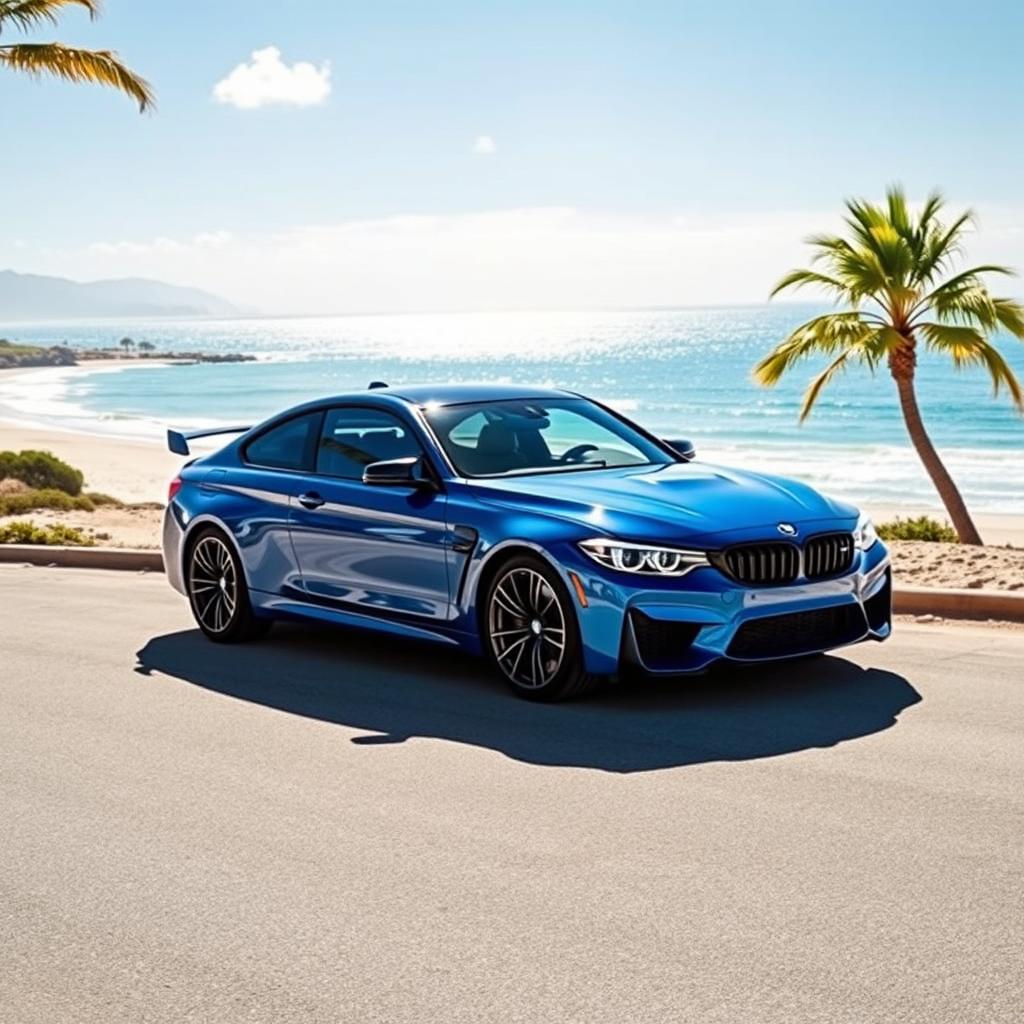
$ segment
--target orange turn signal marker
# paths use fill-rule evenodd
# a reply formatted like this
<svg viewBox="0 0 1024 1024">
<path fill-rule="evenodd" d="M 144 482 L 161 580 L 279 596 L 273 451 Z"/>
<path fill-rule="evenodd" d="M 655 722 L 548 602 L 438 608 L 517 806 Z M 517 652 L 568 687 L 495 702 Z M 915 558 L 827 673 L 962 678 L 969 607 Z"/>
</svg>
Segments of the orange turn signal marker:
<svg viewBox="0 0 1024 1024">
<path fill-rule="evenodd" d="M 589 603 L 582 583 L 578 576 L 573 572 L 569 572 L 569 576 L 576 592 L 577 597 L 581 606 L 587 608 Z"/>
</svg>

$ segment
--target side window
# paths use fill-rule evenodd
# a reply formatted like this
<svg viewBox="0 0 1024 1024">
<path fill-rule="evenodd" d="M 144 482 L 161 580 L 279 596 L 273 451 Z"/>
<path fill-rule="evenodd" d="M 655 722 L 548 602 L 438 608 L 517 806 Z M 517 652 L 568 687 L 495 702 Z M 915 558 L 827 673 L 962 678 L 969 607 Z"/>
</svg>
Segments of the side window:
<svg viewBox="0 0 1024 1024">
<path fill-rule="evenodd" d="M 321 416 L 320 411 L 295 417 L 259 435 L 246 446 L 244 453 L 245 461 L 254 465 L 278 469 L 300 470 L 308 467 L 312 461 L 311 457 Z"/>
<path fill-rule="evenodd" d="M 406 424 L 390 414 L 376 410 L 349 407 L 330 410 L 326 413 L 317 452 L 316 473 L 347 479 L 361 480 L 365 467 L 371 463 L 421 455 L 422 449 Z"/>
</svg>

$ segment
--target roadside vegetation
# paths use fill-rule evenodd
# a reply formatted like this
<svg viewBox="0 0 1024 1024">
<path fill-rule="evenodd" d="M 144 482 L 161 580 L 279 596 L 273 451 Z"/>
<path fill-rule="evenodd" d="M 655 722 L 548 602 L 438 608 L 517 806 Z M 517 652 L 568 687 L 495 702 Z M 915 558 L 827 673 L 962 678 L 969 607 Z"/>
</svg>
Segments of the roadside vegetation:
<svg viewBox="0 0 1024 1024">
<path fill-rule="evenodd" d="M 32 489 L 54 489 L 72 497 L 80 494 L 84 483 L 84 476 L 82 472 L 48 452 L 36 450 L 24 450 L 20 452 L 6 451 L 0 452 L 0 481 L 13 479 Z"/>
<path fill-rule="evenodd" d="M 853 198 L 846 201 L 845 236 L 817 235 L 808 239 L 816 269 L 794 269 L 777 284 L 772 294 L 809 285 L 825 291 L 846 309 L 813 318 L 796 329 L 753 369 L 760 384 L 771 387 L 807 357 L 826 357 L 831 361 L 811 382 L 805 394 L 800 419 L 806 419 L 823 389 L 850 365 L 864 366 L 873 373 L 884 364 L 895 381 L 908 436 L 939 494 L 961 543 L 979 545 L 983 542 L 959 490 L 927 433 L 917 401 L 915 380 L 919 348 L 948 357 L 956 370 L 977 366 L 988 375 L 996 396 L 1004 388 L 1017 409 L 1024 412 L 1024 389 L 992 339 L 999 331 L 1024 340 L 1024 306 L 1013 299 L 991 295 L 985 277 L 1013 273 L 1008 267 L 987 264 L 961 269 L 956 267 L 973 216 L 968 210 L 947 223 L 939 219 L 944 204 L 940 193 L 931 193 L 918 213 L 912 213 L 903 190 L 890 187 L 884 206 Z"/>
<path fill-rule="evenodd" d="M 22 544 L 52 546 L 94 546 L 95 542 L 94 538 L 86 534 L 83 530 L 58 523 L 50 525 L 39 526 L 25 519 L 5 524 L 0 524 L 0 544 Z"/>
<path fill-rule="evenodd" d="M 108 494 L 83 490 L 84 479 L 81 471 L 44 451 L 25 450 L 20 452 L 0 451 L 0 517 L 21 516 L 40 511 L 73 512 L 92 512 L 104 507 L 124 509 L 155 509 L 163 507 L 156 503 L 126 504 Z M 68 545 L 93 545 L 96 539 L 109 539 L 109 534 L 85 530 L 58 522 L 40 526 L 27 519 L 0 524 L 0 543 Z"/>
<path fill-rule="evenodd" d="M 107 495 L 88 492 L 73 496 L 54 488 L 33 489 L 24 485 L 18 486 L 19 480 L 12 488 L 11 481 L 2 481 L 0 485 L 0 516 L 18 515 L 40 510 L 77 511 L 91 512 L 102 506 L 111 506 L 122 507 L 122 502 Z"/>
<path fill-rule="evenodd" d="M 957 532 L 947 523 L 943 523 L 924 514 L 918 517 L 905 519 L 898 517 L 890 521 L 880 524 L 876 528 L 879 537 L 885 541 L 917 541 L 947 543 L 958 543 Z"/>
</svg>

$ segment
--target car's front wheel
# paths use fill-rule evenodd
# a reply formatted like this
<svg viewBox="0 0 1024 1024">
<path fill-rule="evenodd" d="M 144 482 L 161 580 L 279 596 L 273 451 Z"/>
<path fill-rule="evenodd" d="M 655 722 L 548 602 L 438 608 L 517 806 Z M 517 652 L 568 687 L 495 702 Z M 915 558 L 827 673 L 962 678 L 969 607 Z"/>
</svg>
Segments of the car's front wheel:
<svg viewBox="0 0 1024 1024">
<path fill-rule="evenodd" d="M 567 588 L 548 565 L 538 558 L 521 555 L 504 564 L 495 575 L 487 590 L 483 623 L 486 631 L 485 644 L 492 663 L 516 693 L 528 699 L 547 701 L 559 700 L 578 695 L 592 688 L 595 679 L 585 672 L 578 624 Z"/>
<path fill-rule="evenodd" d="M 187 564 L 187 584 L 189 600 L 196 623 L 207 637 L 216 642 L 229 643 L 254 639 L 265 634 L 270 627 L 270 620 L 258 618 L 254 615 L 240 562 L 232 546 L 221 531 L 213 527 L 206 527 L 201 530 L 190 546 Z"/>
</svg>

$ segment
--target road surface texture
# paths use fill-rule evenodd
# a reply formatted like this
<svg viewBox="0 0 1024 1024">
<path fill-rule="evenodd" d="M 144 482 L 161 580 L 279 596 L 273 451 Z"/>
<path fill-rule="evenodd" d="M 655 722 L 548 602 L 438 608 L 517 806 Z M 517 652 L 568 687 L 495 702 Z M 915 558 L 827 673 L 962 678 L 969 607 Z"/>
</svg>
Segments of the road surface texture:
<svg viewBox="0 0 1024 1024">
<path fill-rule="evenodd" d="M 512 698 L 476 661 L 435 648 L 293 625 L 244 648 L 212 646 L 194 630 L 185 604 L 159 576 L 13 567 L 0 567 L 0 1018 L 5 1024 L 163 1022 L 388 1022 L 602 1022 L 997 1024 L 1024 1016 L 1022 869 L 1024 635 L 959 627 L 909 626 L 887 645 L 868 645 L 812 662 L 682 682 L 628 686 L 574 705 L 536 706 Z"/>
</svg>

